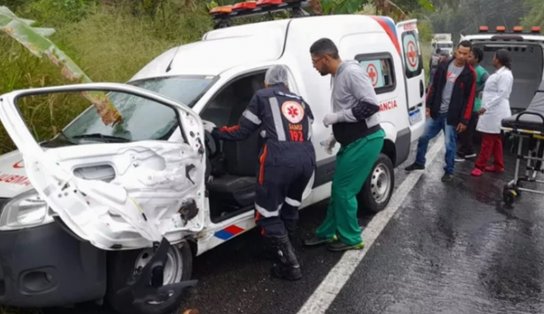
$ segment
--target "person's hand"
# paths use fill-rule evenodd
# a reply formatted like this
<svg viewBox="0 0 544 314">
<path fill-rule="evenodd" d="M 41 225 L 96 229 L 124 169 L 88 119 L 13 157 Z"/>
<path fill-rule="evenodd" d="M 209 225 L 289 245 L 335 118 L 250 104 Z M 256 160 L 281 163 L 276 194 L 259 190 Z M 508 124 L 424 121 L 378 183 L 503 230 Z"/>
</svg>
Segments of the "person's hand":
<svg viewBox="0 0 544 314">
<path fill-rule="evenodd" d="M 425 112 L 426 116 L 426 118 L 429 118 L 431 114 L 430 112 L 430 108 L 426 108 Z"/>
<path fill-rule="evenodd" d="M 332 134 L 328 137 L 328 138 L 320 142 L 320 144 L 325 150 L 328 154 L 332 154 L 333 153 L 332 151 L 334 147 L 336 144 L 336 140 Z"/>
<path fill-rule="evenodd" d="M 456 130 L 459 134 L 460 133 L 464 132 L 467 128 L 467 126 L 465 124 L 461 123 L 459 123 L 456 128 Z"/>
<path fill-rule="evenodd" d="M 479 115 L 483 115 L 486 111 L 486 109 L 485 108 L 481 108 L 478 112 Z"/>
<path fill-rule="evenodd" d="M 204 120 L 202 120 L 204 130 L 209 133 L 212 133 L 213 129 L 216 128 L 216 125 L 212 122 Z"/>
<path fill-rule="evenodd" d="M 337 123 L 339 119 L 338 114 L 334 113 L 327 113 L 323 119 L 323 123 L 325 127 L 328 127 L 330 125 Z"/>
</svg>

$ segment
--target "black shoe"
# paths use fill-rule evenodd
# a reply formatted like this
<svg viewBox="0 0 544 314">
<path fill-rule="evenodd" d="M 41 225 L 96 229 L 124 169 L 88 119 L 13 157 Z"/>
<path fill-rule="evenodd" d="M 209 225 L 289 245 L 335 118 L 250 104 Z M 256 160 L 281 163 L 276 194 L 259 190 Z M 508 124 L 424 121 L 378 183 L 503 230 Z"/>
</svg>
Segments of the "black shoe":
<svg viewBox="0 0 544 314">
<path fill-rule="evenodd" d="M 313 236 L 312 238 L 304 240 L 304 245 L 307 246 L 317 246 L 330 243 L 337 241 L 337 239 L 336 235 L 332 237 L 334 238 L 324 239 L 326 238 L 320 238 L 316 236 Z"/>
<path fill-rule="evenodd" d="M 302 275 L 300 265 L 297 258 L 293 247 L 287 236 L 280 238 L 274 239 L 274 245 L 276 249 L 278 262 L 272 265 L 271 274 L 274 277 L 293 281 L 301 279 Z"/>
<path fill-rule="evenodd" d="M 441 181 L 446 183 L 449 182 L 453 181 L 453 174 L 450 174 L 446 173 L 442 176 Z"/>
<path fill-rule="evenodd" d="M 414 163 L 405 168 L 406 171 L 420 170 L 424 170 L 425 168 L 425 166 L 418 164 L 414 162 Z"/>
<path fill-rule="evenodd" d="M 279 263 L 274 263 L 271 269 L 271 276 L 275 278 L 288 280 L 291 281 L 296 281 L 302 278 L 302 275 L 300 266 L 295 268 L 293 267 L 288 267 L 284 265 Z"/>
</svg>

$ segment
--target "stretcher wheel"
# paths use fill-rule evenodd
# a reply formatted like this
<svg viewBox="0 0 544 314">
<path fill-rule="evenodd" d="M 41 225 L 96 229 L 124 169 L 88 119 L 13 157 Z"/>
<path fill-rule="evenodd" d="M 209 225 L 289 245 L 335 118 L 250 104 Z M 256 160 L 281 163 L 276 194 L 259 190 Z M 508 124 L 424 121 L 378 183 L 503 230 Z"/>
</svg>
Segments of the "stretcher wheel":
<svg viewBox="0 0 544 314">
<path fill-rule="evenodd" d="M 503 191 L 503 199 L 506 205 L 511 205 L 515 202 L 514 201 L 519 195 L 516 189 L 506 186 L 505 187 Z"/>
</svg>

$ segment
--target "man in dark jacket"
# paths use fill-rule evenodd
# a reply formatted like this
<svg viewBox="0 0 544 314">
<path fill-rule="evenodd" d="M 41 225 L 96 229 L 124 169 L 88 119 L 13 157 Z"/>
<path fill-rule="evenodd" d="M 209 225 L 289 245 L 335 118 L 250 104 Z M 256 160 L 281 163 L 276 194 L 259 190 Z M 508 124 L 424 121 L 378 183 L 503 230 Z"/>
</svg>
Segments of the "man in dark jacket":
<svg viewBox="0 0 544 314">
<path fill-rule="evenodd" d="M 426 108 L 427 120 L 424 133 L 419 139 L 416 159 L 414 163 L 405 169 L 408 171 L 424 169 L 426 160 L 425 156 L 427 151 L 429 141 L 443 130 L 445 135 L 446 156 L 445 154 L 446 167 L 444 167 L 445 173 L 442 178 L 443 183 L 451 181 L 453 177 L 456 149 L 456 141 L 457 133 L 464 132 L 471 118 L 476 88 L 476 74 L 473 67 L 467 62 L 472 46 L 469 41 L 463 41 L 458 44 L 454 60 L 439 65 L 435 74 L 427 95 Z"/>
<path fill-rule="evenodd" d="M 271 244 L 277 255 L 279 263 L 275 264 L 272 269 L 273 276 L 289 280 L 298 280 L 302 277 L 299 263 L 288 235 L 293 233 L 298 219 L 298 208 L 301 204 L 303 193 L 315 169 L 315 153 L 311 140 L 313 116 L 310 108 L 301 97 L 290 92 L 287 85 L 288 73 L 284 66 L 276 65 L 267 71 L 265 77 L 266 88 L 257 91 L 243 113 L 238 125 L 227 127 L 216 128 L 208 122 L 204 126 L 215 138 L 230 141 L 239 141 L 247 138 L 254 132 L 259 131 L 265 142 L 261 149 L 257 177 L 255 204 L 256 214 L 256 224 L 261 228 L 261 232 L 267 243 Z"/>
</svg>

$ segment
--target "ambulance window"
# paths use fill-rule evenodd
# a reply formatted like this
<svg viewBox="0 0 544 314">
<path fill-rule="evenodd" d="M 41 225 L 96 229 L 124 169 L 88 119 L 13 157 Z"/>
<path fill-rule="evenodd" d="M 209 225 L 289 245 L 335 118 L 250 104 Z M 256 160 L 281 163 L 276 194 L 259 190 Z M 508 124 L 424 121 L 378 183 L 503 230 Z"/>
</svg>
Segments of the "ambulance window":
<svg viewBox="0 0 544 314">
<path fill-rule="evenodd" d="M 377 94 L 378 94 L 394 90 L 396 83 L 394 73 L 394 68 L 391 55 L 384 53 L 382 54 L 358 55 L 355 58 L 367 73 L 374 87 Z"/>
<path fill-rule="evenodd" d="M 417 33 L 413 31 L 409 31 L 402 34 L 402 41 L 404 56 L 405 71 L 407 78 L 418 76 L 421 74 L 423 67 L 422 57 Z"/>
<path fill-rule="evenodd" d="M 201 114 L 202 119 L 213 122 L 218 126 L 231 125 L 236 124 L 249 103 L 255 91 L 264 87 L 264 79 L 265 71 L 260 71 L 241 76 L 234 79 L 223 87 L 208 103 Z"/>
</svg>

